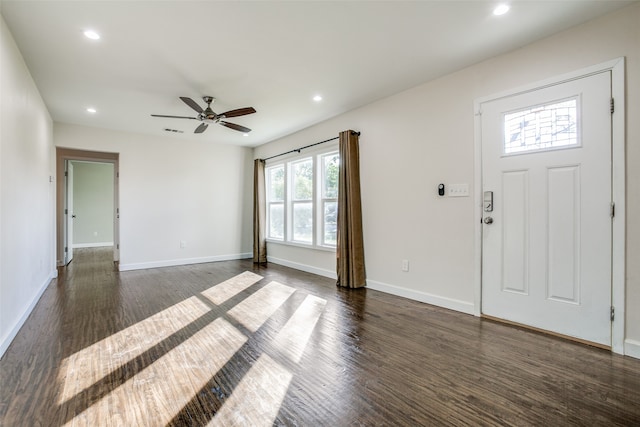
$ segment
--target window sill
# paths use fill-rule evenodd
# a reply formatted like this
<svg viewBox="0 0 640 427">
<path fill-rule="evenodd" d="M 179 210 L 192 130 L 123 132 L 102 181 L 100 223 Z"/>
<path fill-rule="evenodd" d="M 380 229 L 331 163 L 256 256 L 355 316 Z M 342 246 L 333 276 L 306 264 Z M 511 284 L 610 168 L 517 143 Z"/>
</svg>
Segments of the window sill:
<svg viewBox="0 0 640 427">
<path fill-rule="evenodd" d="M 290 242 L 279 240 L 270 239 L 266 239 L 266 242 L 270 244 L 275 244 L 279 245 L 296 247 L 301 248 L 312 250 L 322 251 L 327 252 L 331 252 L 335 253 L 336 249 L 335 247 L 325 246 L 312 245 L 300 243 Z"/>
</svg>

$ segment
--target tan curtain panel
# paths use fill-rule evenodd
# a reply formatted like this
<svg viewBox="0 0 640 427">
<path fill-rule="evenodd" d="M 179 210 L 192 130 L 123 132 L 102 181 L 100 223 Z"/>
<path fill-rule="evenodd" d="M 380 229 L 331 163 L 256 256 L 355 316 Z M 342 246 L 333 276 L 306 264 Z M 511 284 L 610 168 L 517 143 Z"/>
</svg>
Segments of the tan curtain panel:
<svg viewBox="0 0 640 427">
<path fill-rule="evenodd" d="M 359 158 L 359 133 L 349 130 L 340 133 L 339 142 L 340 165 L 339 170 L 338 210 L 337 221 L 337 246 L 336 250 L 337 262 L 337 285 L 342 287 L 353 288 L 365 287 L 366 281 L 362 221 L 362 215 L 360 189 Z"/>
<path fill-rule="evenodd" d="M 265 166 L 265 161 L 257 158 L 254 162 L 254 200 L 253 223 L 253 263 L 267 263 L 267 258 L 265 232 L 266 222 Z"/>
</svg>

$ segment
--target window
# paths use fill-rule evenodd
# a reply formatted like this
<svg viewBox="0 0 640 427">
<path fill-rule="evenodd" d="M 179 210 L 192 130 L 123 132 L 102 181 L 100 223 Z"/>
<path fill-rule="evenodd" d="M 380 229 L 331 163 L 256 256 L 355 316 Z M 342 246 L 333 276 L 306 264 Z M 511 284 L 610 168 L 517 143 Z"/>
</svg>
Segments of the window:
<svg viewBox="0 0 640 427">
<path fill-rule="evenodd" d="M 331 248 L 336 246 L 337 234 L 337 207 L 339 154 L 334 148 L 312 156 L 301 156 L 276 163 L 270 164 L 265 168 L 267 191 L 267 222 L 269 226 L 267 236 L 269 240 L 298 245 L 322 248 Z"/>
<path fill-rule="evenodd" d="M 292 226 L 293 230 L 292 237 L 292 241 L 297 242 L 312 243 L 313 239 L 313 159 L 309 158 L 291 164 L 292 172 L 292 181 L 293 193 L 291 198 L 292 214 Z"/>
<path fill-rule="evenodd" d="M 560 148 L 566 148 L 579 145 L 578 132 L 578 97 L 543 105 L 536 106 L 513 112 L 504 115 L 504 154 L 516 154 L 524 152 L 546 150 Z"/>
<path fill-rule="evenodd" d="M 322 172 L 321 204 L 322 220 L 321 244 L 328 246 L 335 246 L 337 242 L 337 210 L 339 157 L 339 153 L 330 153 L 321 156 Z"/>
<path fill-rule="evenodd" d="M 271 238 L 281 240 L 284 238 L 284 195 L 285 189 L 284 174 L 284 166 L 280 165 L 279 167 L 269 168 L 267 172 L 267 211 L 269 228 L 268 229 L 268 236 Z"/>
</svg>

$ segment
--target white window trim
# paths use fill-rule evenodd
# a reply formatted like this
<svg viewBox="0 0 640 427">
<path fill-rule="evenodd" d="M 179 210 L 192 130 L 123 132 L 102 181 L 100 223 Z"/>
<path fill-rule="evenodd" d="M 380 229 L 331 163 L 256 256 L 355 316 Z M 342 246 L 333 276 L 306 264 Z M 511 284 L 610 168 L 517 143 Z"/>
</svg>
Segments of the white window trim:
<svg viewBox="0 0 640 427">
<path fill-rule="evenodd" d="M 275 244 L 331 252 L 335 252 L 336 246 L 324 245 L 321 243 L 323 236 L 321 236 L 323 223 L 321 208 L 322 210 L 324 200 L 334 200 L 332 199 L 319 199 L 321 192 L 321 156 L 338 151 L 338 141 L 331 143 L 326 143 L 321 146 L 305 150 L 301 153 L 295 153 L 265 161 L 265 171 L 267 174 L 269 169 L 280 165 L 284 165 L 285 175 L 284 191 L 285 195 L 284 206 L 284 234 L 283 239 L 272 238 L 268 236 L 269 229 L 267 229 L 267 234 L 266 241 L 271 244 Z M 292 210 L 293 204 L 292 198 L 291 179 L 291 165 L 297 161 L 305 159 L 306 158 L 312 158 L 313 162 L 314 179 L 313 192 L 313 220 L 312 243 L 308 243 L 292 240 L 293 236 Z M 270 224 L 269 213 L 268 187 L 267 190 L 267 228 Z"/>
</svg>

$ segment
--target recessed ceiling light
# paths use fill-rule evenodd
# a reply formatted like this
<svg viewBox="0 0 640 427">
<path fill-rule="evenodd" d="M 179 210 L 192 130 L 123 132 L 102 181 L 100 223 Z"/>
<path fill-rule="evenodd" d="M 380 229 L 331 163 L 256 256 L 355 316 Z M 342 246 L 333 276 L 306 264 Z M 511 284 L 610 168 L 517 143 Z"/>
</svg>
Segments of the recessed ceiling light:
<svg viewBox="0 0 640 427">
<path fill-rule="evenodd" d="M 245 137 L 248 137 L 248 133 L 243 133 L 244 138 Z"/>
<path fill-rule="evenodd" d="M 93 114 L 94 114 L 98 111 L 94 108 L 90 107 L 86 109 L 87 112 Z"/>
<path fill-rule="evenodd" d="M 88 38 L 93 40 L 97 40 L 100 39 L 100 35 L 96 32 L 92 30 L 86 30 L 85 32 L 84 30 L 84 35 Z"/>
<path fill-rule="evenodd" d="M 313 100 L 316 102 L 322 101 L 323 98 L 321 97 L 323 96 L 317 95 L 313 97 Z"/>
<path fill-rule="evenodd" d="M 506 14 L 510 9 L 510 6 L 506 4 L 501 4 L 496 7 L 493 12 L 494 15 L 498 16 Z"/>
</svg>

